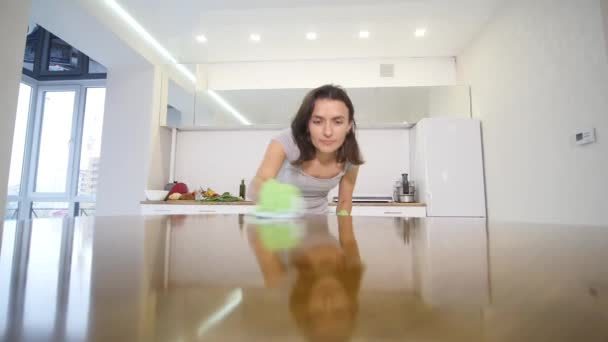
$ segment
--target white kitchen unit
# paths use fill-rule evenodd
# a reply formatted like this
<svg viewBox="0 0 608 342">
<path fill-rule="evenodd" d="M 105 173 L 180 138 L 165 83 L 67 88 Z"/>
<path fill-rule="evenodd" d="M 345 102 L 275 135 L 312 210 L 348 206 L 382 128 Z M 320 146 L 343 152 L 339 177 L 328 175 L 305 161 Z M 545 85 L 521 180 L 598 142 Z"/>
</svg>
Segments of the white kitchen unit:
<svg viewBox="0 0 608 342">
<path fill-rule="evenodd" d="M 144 202 L 141 206 L 141 211 L 142 215 L 184 215 L 207 214 L 246 214 L 252 211 L 254 207 L 253 205 L 248 205 L 212 204 L 208 205 L 202 204 L 180 204 L 168 203 L 164 204 Z"/>
<path fill-rule="evenodd" d="M 449 118 L 426 118 L 419 121 L 410 135 L 411 161 L 411 179 L 415 181 L 417 189 L 417 201 L 427 204 L 426 214 L 430 217 L 486 217 L 486 211 L 481 132 L 481 125 L 479 120 L 467 118 Z"/>
<path fill-rule="evenodd" d="M 175 215 L 198 214 L 246 214 L 251 212 L 254 208 L 254 204 L 202 204 L 192 201 L 181 201 L 185 203 L 180 205 L 180 201 L 169 201 L 165 202 L 157 201 L 144 201 L 141 206 L 141 211 L 142 215 Z M 381 205 L 377 204 L 368 204 L 354 203 L 351 215 L 356 216 L 395 217 L 426 217 L 426 207 L 422 204 L 385 203 Z M 330 205 L 330 212 L 335 212 L 335 205 Z"/>
<path fill-rule="evenodd" d="M 388 202 L 387 205 L 378 205 L 370 206 L 353 204 L 353 207 L 351 212 L 351 216 L 362 216 L 385 217 L 426 217 L 426 207 L 423 205 L 412 206 L 396 205 L 390 205 Z M 332 206 L 329 210 L 333 210 Z"/>
</svg>

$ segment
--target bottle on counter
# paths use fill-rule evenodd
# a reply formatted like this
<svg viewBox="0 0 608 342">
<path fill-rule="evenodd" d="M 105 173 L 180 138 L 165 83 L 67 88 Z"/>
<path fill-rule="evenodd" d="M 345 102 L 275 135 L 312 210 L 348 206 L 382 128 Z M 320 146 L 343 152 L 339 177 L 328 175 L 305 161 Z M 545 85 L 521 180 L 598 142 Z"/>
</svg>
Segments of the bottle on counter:
<svg viewBox="0 0 608 342">
<path fill-rule="evenodd" d="M 199 201 L 204 199 L 204 194 L 203 196 L 204 191 L 202 187 L 200 187 L 200 189 L 196 191 L 195 192 L 195 200 Z"/>
<path fill-rule="evenodd" d="M 409 186 L 408 175 L 407 173 L 403 173 L 402 176 L 402 194 L 409 194 Z"/>
<path fill-rule="evenodd" d="M 241 197 L 244 201 L 246 194 L 246 189 L 245 180 L 243 179 L 242 178 L 241 183 L 239 189 L 239 197 Z"/>
</svg>

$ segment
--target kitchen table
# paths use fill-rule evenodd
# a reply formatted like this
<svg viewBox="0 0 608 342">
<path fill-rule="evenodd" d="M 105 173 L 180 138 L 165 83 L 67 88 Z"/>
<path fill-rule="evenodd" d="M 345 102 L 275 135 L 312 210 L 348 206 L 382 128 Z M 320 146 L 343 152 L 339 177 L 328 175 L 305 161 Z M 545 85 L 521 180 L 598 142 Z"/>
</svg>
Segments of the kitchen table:
<svg viewBox="0 0 608 342">
<path fill-rule="evenodd" d="M 313 216 L 291 221 L 261 221 L 234 214 L 36 219 L 29 221 L 6 221 L 0 235 L 0 341 L 315 341 L 338 340 L 367 341 L 608 341 L 608 274 L 606 270 L 608 227 L 594 227 L 493 222 L 472 218 L 410 218 Z"/>
</svg>

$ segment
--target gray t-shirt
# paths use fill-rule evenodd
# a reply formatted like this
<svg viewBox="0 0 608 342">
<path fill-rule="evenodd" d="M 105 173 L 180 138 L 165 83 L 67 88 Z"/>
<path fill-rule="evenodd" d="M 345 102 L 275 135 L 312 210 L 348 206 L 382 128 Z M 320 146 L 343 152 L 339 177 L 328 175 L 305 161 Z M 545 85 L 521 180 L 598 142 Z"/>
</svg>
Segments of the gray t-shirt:
<svg viewBox="0 0 608 342">
<path fill-rule="evenodd" d="M 300 151 L 294 139 L 290 128 L 283 131 L 273 139 L 282 145 L 286 155 L 286 159 L 281 168 L 276 178 L 280 182 L 292 184 L 300 189 L 304 200 L 304 209 L 307 214 L 328 214 L 328 195 L 329 191 L 336 187 L 344 174 L 350 167 L 350 163 L 346 162 L 344 170 L 334 177 L 327 179 L 317 178 L 307 174 L 298 166 L 290 164 L 299 158 Z"/>
</svg>

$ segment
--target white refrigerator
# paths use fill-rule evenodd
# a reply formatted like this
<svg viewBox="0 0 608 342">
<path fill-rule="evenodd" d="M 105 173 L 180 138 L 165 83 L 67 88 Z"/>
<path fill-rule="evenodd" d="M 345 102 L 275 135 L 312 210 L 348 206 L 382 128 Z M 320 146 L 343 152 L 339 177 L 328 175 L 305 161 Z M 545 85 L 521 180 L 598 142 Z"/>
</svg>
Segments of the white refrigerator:
<svg viewBox="0 0 608 342">
<path fill-rule="evenodd" d="M 427 204 L 427 217 L 486 217 L 485 190 L 481 130 L 481 125 L 479 120 L 467 118 L 424 118 L 417 123 L 410 135 L 411 161 L 411 172 L 410 179 L 416 183 L 416 201 Z"/>
</svg>

